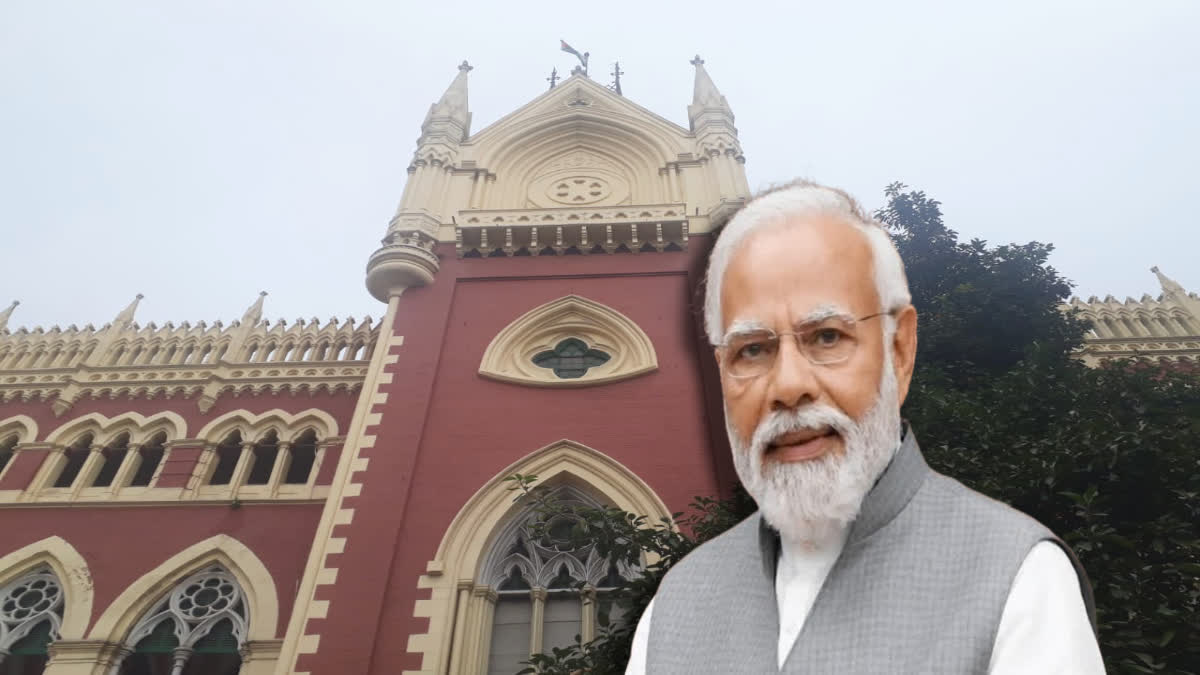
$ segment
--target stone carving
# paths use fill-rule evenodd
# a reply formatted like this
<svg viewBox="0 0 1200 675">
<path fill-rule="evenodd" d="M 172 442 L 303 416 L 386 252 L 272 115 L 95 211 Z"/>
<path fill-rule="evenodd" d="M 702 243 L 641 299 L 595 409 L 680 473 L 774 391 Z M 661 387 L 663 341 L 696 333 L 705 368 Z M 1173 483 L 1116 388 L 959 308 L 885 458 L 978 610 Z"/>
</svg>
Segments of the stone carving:
<svg viewBox="0 0 1200 675">
<path fill-rule="evenodd" d="M 0 589 L 0 654 L 6 654 L 11 647 L 45 621 L 49 621 L 51 639 L 57 638 L 60 628 L 64 598 L 61 586 L 56 576 L 46 567 L 18 578 Z"/>
<path fill-rule="evenodd" d="M 580 149 L 558 157 L 545 164 L 534 173 L 535 178 L 566 171 L 599 170 L 623 175 L 623 170 L 610 160 L 596 153 Z"/>
<path fill-rule="evenodd" d="M 593 204 L 602 201 L 613 193 L 610 182 L 603 177 L 580 175 L 567 177 L 560 180 L 552 181 L 545 191 L 547 197 L 551 200 L 558 203 L 572 206 Z"/>
</svg>

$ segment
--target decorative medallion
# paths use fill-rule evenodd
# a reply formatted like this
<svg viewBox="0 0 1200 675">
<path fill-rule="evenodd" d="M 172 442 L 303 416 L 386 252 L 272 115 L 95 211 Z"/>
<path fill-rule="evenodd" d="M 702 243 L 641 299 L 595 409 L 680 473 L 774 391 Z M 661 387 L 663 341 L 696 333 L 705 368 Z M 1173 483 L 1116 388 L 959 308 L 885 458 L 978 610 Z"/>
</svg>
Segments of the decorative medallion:
<svg viewBox="0 0 1200 675">
<path fill-rule="evenodd" d="M 571 176 L 561 180 L 553 181 L 546 188 L 547 197 L 557 203 L 568 205 L 589 205 L 604 200 L 612 194 L 612 188 L 608 181 L 603 178 L 592 176 Z"/>
</svg>

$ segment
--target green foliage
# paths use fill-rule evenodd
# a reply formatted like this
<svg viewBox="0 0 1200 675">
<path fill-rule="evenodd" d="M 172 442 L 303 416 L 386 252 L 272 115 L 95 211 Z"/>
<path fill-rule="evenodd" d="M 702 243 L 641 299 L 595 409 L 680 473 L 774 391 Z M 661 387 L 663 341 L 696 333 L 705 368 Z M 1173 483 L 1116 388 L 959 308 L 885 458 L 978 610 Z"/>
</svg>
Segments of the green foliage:
<svg viewBox="0 0 1200 675">
<path fill-rule="evenodd" d="M 939 471 L 1037 518 L 1070 544 L 1087 571 L 1095 592 L 1101 647 L 1109 673 L 1200 673 L 1200 423 L 1200 379 L 1194 374 L 1124 363 L 1091 370 L 1070 357 L 1086 325 L 1059 309 L 1071 286 L 1045 262 L 1052 247 L 1036 242 L 990 248 L 978 239 L 964 245 L 942 222 L 939 203 L 895 183 L 887 188 L 889 204 L 876 215 L 891 227 L 905 264 L 919 318 L 917 370 L 904 411 L 917 433 L 929 463 Z"/>
<path fill-rule="evenodd" d="M 988 247 L 985 241 L 959 242 L 955 231 L 944 226 L 939 203 L 920 192 L 906 192 L 903 183 L 893 183 L 885 191 L 890 203 L 875 216 L 893 230 L 893 239 L 902 257 L 920 324 L 917 363 L 923 369 L 935 369 L 960 386 L 986 383 L 986 379 L 1017 364 L 1033 345 L 1064 358 L 1079 344 L 1087 324 L 1060 312 L 1058 305 L 1069 293 L 1071 284 L 1046 262 L 1054 246 L 1035 242 Z"/>
<path fill-rule="evenodd" d="M 938 202 L 897 182 L 885 190 L 890 203 L 876 214 L 891 229 L 905 263 L 919 321 L 917 368 L 904 410 L 932 467 L 1037 518 L 1073 546 L 1094 587 L 1102 652 L 1110 673 L 1200 673 L 1200 374 L 1145 364 L 1118 363 L 1091 370 L 1070 357 L 1084 335 L 1085 323 L 1059 309 L 1071 285 L 1046 263 L 1052 246 L 1036 242 L 989 247 L 984 241 L 959 242 L 957 233 L 945 226 Z M 643 578 L 629 583 L 616 598 L 627 610 L 628 624 L 605 628 L 596 640 L 533 658 L 526 672 L 558 675 L 623 673 L 632 629 L 666 571 L 690 550 L 738 521 L 754 506 L 745 496 L 733 501 L 698 500 L 678 531 L 614 509 L 583 513 L 578 535 L 606 546 L 620 560 L 633 561 L 642 550 L 661 556 Z M 514 484 L 528 496 L 530 483 L 518 477 Z M 562 505 L 542 504 L 549 514 Z"/>
</svg>

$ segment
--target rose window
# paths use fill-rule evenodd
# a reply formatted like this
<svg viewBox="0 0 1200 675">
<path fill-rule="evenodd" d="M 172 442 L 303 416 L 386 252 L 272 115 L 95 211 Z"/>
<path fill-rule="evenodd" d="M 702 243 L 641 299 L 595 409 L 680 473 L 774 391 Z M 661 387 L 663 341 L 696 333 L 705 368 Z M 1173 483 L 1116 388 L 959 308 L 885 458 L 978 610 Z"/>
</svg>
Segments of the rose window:
<svg viewBox="0 0 1200 675">
<path fill-rule="evenodd" d="M 57 607 L 61 600 L 62 592 L 56 579 L 51 574 L 36 574 L 9 588 L 0 600 L 0 618 L 7 623 L 19 623 L 36 616 L 44 614 Z"/>
<path fill-rule="evenodd" d="M 189 585 L 180 594 L 172 596 L 172 602 L 177 610 L 191 621 L 200 621 L 231 607 L 236 601 L 238 597 L 237 589 L 229 578 L 222 575 L 210 577 Z"/>
</svg>

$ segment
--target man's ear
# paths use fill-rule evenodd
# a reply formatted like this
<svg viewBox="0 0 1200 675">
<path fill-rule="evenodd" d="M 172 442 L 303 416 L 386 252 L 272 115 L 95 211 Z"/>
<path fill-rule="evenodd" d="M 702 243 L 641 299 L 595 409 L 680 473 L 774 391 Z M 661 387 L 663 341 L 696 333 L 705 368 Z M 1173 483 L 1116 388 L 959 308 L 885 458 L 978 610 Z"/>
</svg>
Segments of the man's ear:
<svg viewBox="0 0 1200 675">
<path fill-rule="evenodd" d="M 914 306 L 910 304 L 898 311 L 895 315 L 896 328 L 891 347 L 893 351 L 893 366 L 897 382 L 899 403 L 903 404 L 909 390 L 914 369 L 917 344 L 917 314 Z"/>
</svg>

